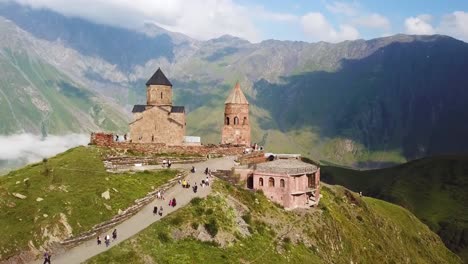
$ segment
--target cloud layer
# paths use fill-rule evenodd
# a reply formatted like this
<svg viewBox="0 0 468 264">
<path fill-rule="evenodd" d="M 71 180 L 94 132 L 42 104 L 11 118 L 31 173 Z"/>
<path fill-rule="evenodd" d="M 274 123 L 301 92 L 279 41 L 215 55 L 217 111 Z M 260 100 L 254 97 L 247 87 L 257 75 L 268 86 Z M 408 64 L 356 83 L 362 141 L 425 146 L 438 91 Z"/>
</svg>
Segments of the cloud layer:
<svg viewBox="0 0 468 264">
<path fill-rule="evenodd" d="M 192 0 L 188 1 L 178 0 L 81 0 L 69 0 L 65 1 L 61 0 L 11 0 L 21 4 L 30 6 L 36 8 L 48 8 L 65 15 L 81 17 L 95 22 L 128 28 L 139 28 L 146 22 L 152 22 L 166 29 L 177 32 L 180 32 L 198 39 L 207 39 L 217 37 L 226 34 L 238 36 L 253 41 L 259 40 L 260 36 L 248 15 L 245 7 L 236 4 L 230 0 Z"/>
<path fill-rule="evenodd" d="M 0 160 L 8 163 L 12 163 L 16 165 L 23 165 L 28 163 L 40 161 L 44 158 L 51 157 L 68 149 L 81 145 L 86 145 L 89 141 L 89 135 L 76 134 L 72 134 L 61 136 L 49 136 L 43 139 L 39 136 L 30 134 L 15 134 L 17 135 L 4 136 L 0 136 Z"/>
<path fill-rule="evenodd" d="M 411 34 L 444 34 L 468 41 L 468 13 L 463 11 L 456 11 L 446 14 L 419 15 L 415 14 L 404 19 L 391 20 L 381 13 L 375 11 L 386 13 L 387 10 L 368 10 L 359 0 L 353 1 L 338 1 L 328 0 L 320 2 L 322 6 L 301 10 L 297 6 L 296 11 L 286 11 L 288 4 L 284 3 L 285 11 L 275 12 L 270 10 L 267 6 L 259 5 L 249 2 L 237 2 L 235 0 L 80 0 L 0 0 L 1 1 L 12 1 L 35 8 L 47 8 L 68 16 L 75 16 L 90 20 L 94 22 L 133 29 L 141 28 L 144 23 L 150 22 L 171 31 L 183 33 L 194 38 L 204 40 L 218 37 L 227 34 L 237 36 L 253 42 L 257 42 L 267 38 L 275 38 L 275 28 L 291 28 L 290 32 L 299 32 L 299 36 L 291 36 L 290 40 L 301 40 L 339 42 L 345 40 L 351 40 L 361 37 L 367 38 L 388 35 L 398 32 L 405 32 Z M 262 34 L 273 34 L 273 36 L 265 36 Z"/>
</svg>

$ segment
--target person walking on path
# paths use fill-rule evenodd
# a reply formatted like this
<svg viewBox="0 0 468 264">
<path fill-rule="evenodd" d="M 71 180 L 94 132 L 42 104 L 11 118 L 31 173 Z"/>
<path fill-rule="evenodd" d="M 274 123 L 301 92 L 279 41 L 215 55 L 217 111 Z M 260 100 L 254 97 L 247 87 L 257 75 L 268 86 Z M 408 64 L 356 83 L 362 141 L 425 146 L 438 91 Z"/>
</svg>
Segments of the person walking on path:
<svg viewBox="0 0 468 264">
<path fill-rule="evenodd" d="M 105 236 L 105 242 L 107 248 L 110 244 L 110 236 L 108 235 Z"/>
<path fill-rule="evenodd" d="M 175 196 L 172 200 L 172 206 L 175 207 L 176 205 L 176 200 Z"/>
<path fill-rule="evenodd" d="M 116 240 L 117 238 L 117 231 L 115 228 L 113 232 L 112 231 L 112 236 L 113 240 Z"/>
<path fill-rule="evenodd" d="M 97 244 L 98 246 L 101 245 L 101 241 L 100 236 L 97 236 Z"/>
<path fill-rule="evenodd" d="M 159 215 L 162 216 L 163 212 L 163 208 L 164 207 L 160 206 L 159 211 Z"/>
<path fill-rule="evenodd" d="M 156 215 L 158 210 L 158 207 L 156 206 L 154 206 L 153 211 L 153 215 Z"/>
<path fill-rule="evenodd" d="M 44 260 L 43 264 L 47 264 L 45 263 L 51 264 L 51 255 L 47 250 L 44 254 Z"/>
</svg>

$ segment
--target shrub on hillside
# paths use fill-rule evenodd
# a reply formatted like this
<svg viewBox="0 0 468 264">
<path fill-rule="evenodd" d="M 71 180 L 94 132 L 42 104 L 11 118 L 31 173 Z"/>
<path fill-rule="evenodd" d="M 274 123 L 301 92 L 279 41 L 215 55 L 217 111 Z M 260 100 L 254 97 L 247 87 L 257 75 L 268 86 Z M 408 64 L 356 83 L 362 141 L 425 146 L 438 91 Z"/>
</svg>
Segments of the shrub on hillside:
<svg viewBox="0 0 468 264">
<path fill-rule="evenodd" d="M 212 236 L 210 237 L 215 237 L 217 235 L 219 227 L 217 222 L 213 217 L 209 222 L 204 225 L 207 232 Z"/>
</svg>

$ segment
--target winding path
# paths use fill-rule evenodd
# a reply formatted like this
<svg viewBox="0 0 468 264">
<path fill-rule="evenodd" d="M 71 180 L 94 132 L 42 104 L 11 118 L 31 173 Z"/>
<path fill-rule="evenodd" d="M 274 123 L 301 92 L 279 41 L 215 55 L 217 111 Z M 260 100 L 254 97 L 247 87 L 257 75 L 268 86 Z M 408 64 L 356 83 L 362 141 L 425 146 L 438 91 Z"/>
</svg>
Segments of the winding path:
<svg viewBox="0 0 468 264">
<path fill-rule="evenodd" d="M 107 250 L 138 233 L 153 223 L 159 220 L 166 215 L 186 205 L 195 197 L 205 197 L 211 192 L 211 187 L 199 188 L 197 193 L 194 193 L 191 188 L 187 189 L 182 188 L 180 184 L 168 189 L 165 194 L 166 200 L 162 201 L 157 199 L 146 206 L 139 212 L 127 220 L 116 226 L 118 237 L 116 241 L 112 241 L 109 247 L 105 247 L 104 240 L 101 245 L 97 246 L 95 238 L 82 243 L 77 246 L 67 250 L 61 254 L 57 255 L 52 255 L 51 261 L 55 264 L 68 264 L 81 263 Z M 183 169 L 190 169 L 192 165 L 196 167 L 196 173 L 190 173 L 186 179 L 192 186 L 195 182 L 199 184 L 205 178 L 204 169 L 207 167 L 211 169 L 231 169 L 234 165 L 234 157 L 223 157 L 225 158 L 211 159 L 201 163 L 193 164 L 173 165 L 174 168 Z M 153 206 L 163 206 L 163 217 L 153 215 Z M 177 207 L 168 207 L 168 200 L 174 197 L 177 199 Z M 43 263 L 42 259 L 31 263 Z M 100 235 L 102 239 L 106 234 L 104 233 Z M 107 234 L 111 235 L 112 229 Z"/>
</svg>

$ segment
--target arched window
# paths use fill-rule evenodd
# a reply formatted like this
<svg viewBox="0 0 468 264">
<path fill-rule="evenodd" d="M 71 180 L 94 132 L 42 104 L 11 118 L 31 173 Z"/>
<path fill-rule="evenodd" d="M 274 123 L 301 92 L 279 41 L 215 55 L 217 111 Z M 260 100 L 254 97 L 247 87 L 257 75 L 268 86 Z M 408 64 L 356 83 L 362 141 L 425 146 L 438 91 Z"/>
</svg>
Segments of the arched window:
<svg viewBox="0 0 468 264">
<path fill-rule="evenodd" d="M 239 123 L 239 119 L 236 115 L 236 117 L 234 117 L 234 125 L 238 125 Z"/>
<path fill-rule="evenodd" d="M 275 183 L 274 178 L 270 177 L 268 183 L 270 188 L 271 187 L 275 187 Z"/>
<path fill-rule="evenodd" d="M 230 120 L 229 117 L 226 117 L 226 125 L 229 125 L 230 124 Z"/>
<path fill-rule="evenodd" d="M 244 117 L 243 120 L 243 125 L 246 125 L 247 123 L 247 117 Z"/>
<path fill-rule="evenodd" d="M 286 180 L 282 179 L 280 181 L 280 187 L 284 188 L 285 186 L 285 181 Z"/>
<path fill-rule="evenodd" d="M 163 98 L 163 94 L 162 91 L 160 95 L 161 99 Z"/>
<path fill-rule="evenodd" d="M 263 178 L 259 178 L 259 186 L 263 186 Z"/>
</svg>

